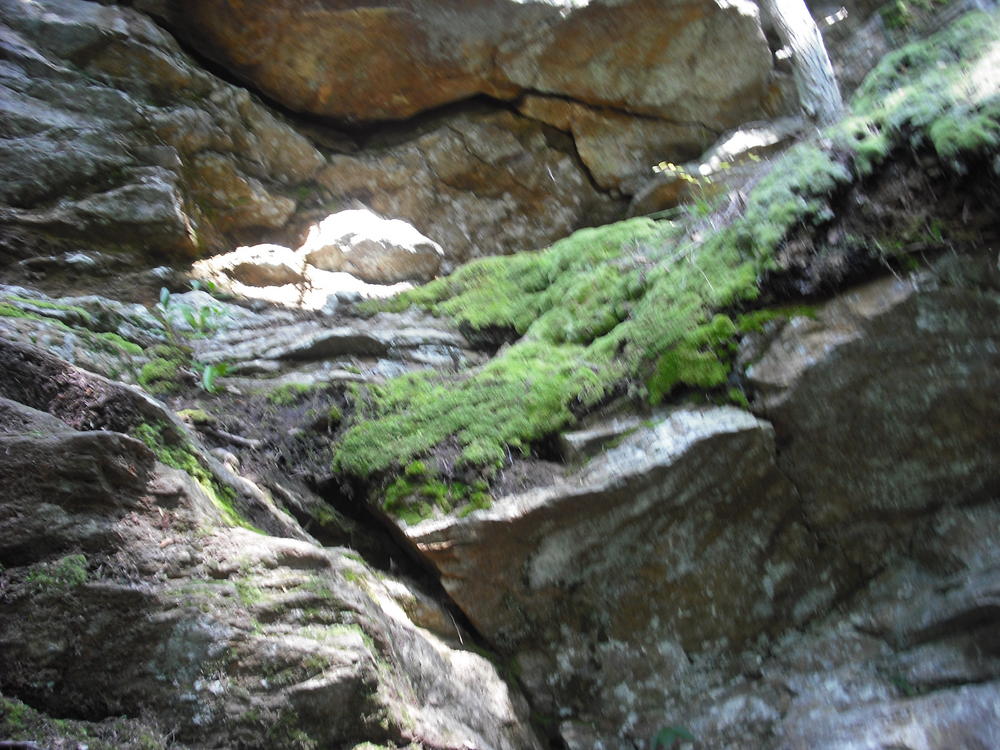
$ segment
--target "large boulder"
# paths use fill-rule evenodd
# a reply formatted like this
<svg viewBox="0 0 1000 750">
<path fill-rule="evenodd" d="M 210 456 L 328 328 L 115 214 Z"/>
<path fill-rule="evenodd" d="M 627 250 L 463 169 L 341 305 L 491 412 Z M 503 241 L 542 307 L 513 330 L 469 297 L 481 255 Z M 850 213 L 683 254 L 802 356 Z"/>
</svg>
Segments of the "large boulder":
<svg viewBox="0 0 1000 750">
<path fill-rule="evenodd" d="M 692 659 L 722 657 L 791 622 L 802 622 L 829 602 L 834 593 L 827 580 L 837 557 L 820 562 L 814 537 L 797 516 L 795 490 L 776 468 L 771 426 L 735 408 L 679 410 L 635 432 L 564 481 L 528 493 L 498 499 L 491 507 L 463 518 L 426 521 L 405 529 L 414 546 L 440 571 L 444 587 L 481 633 L 516 658 L 524 684 L 543 711 L 596 723 L 599 735 L 624 741 L 636 719 L 629 716 L 666 704 Z"/>
<path fill-rule="evenodd" d="M 197 2 L 193 0 L 142 0 L 135 5 L 159 18 L 182 38 L 244 80 L 291 109 L 355 124 L 409 119 L 423 113 L 446 111 L 445 106 L 491 99 L 569 135 L 595 184 L 604 190 L 633 194 L 636 180 L 662 159 L 680 162 L 695 157 L 723 131 L 790 105 L 778 103 L 771 57 L 754 3 L 701 0 L 691 3 L 638 0 L 524 3 L 514 0 L 438 1 L 426 0 L 353 0 L 349 2 Z M 421 226 L 422 230 L 447 247 L 446 239 Z M 552 182 L 565 179 L 556 170 Z M 414 222 L 419 214 L 405 213 Z"/>
<path fill-rule="evenodd" d="M 541 747 L 527 723 L 527 705 L 484 657 L 462 647 L 463 634 L 441 606 L 415 586 L 375 572 L 347 550 L 320 547 L 300 531 L 296 540 L 239 528 L 219 500 L 226 486 L 164 464 L 177 464 L 178 452 L 115 431 L 141 415 L 130 411 L 143 397 L 35 351 L 0 340 L 0 542 L 2 609 L 0 613 L 0 690 L 50 714 L 94 721 L 124 714 L 147 717 L 153 725 L 169 726 L 175 739 L 196 747 L 351 747 L 366 741 L 392 746 L 476 747 L 518 750 Z M 194 462 L 204 458 L 188 443 Z"/>
<path fill-rule="evenodd" d="M 597 106 L 618 108 L 675 122 L 699 122 L 714 130 L 732 126 L 763 97 L 772 62 L 753 3 L 718 3 L 708 0 L 691 3 L 627 0 L 562 3 L 522 3 L 511 0 L 432 0 L 359 0 L 315 3 L 304 0 L 205 3 L 194 0 L 141 0 L 135 5 L 164 19 L 170 27 L 227 68 L 293 109 L 345 120 L 364 121 L 399 119 L 482 94 L 511 101 L 526 92 L 542 92 Z"/>
</svg>

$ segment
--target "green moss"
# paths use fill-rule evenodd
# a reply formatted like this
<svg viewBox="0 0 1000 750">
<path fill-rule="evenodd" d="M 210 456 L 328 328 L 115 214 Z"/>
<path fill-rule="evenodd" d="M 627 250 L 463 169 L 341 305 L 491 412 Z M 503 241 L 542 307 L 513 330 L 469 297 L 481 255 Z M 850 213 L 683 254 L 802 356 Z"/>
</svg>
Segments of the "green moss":
<svg viewBox="0 0 1000 750">
<path fill-rule="evenodd" d="M 269 402 L 276 406 L 287 406 L 295 403 L 307 393 L 314 389 L 315 386 L 303 384 L 286 384 L 275 389 L 268 393 L 267 398 Z"/>
<path fill-rule="evenodd" d="M 974 153 L 1000 144 L 1000 101 L 983 112 L 950 112 L 934 121 L 929 132 L 932 143 L 940 156 L 947 159 L 952 159 L 964 153 Z"/>
<path fill-rule="evenodd" d="M 422 462 L 414 462 L 407 467 L 403 477 L 398 478 L 387 487 L 383 495 L 382 506 L 387 513 L 412 525 L 433 516 L 436 508 L 445 514 L 460 506 L 464 508 L 472 502 L 476 505 L 465 513 L 480 507 L 489 507 L 492 498 L 480 489 L 473 489 L 461 482 L 446 483 L 435 478 L 427 476 L 427 470 Z"/>
<path fill-rule="evenodd" d="M 195 425 L 211 425 L 216 423 L 216 418 L 203 409 L 198 409 L 194 408 L 181 410 L 177 412 L 178 417 Z"/>
<path fill-rule="evenodd" d="M 37 592 L 64 592 L 81 585 L 87 581 L 89 576 L 87 558 L 82 554 L 72 554 L 50 563 L 44 563 L 34 566 L 26 575 L 25 582 Z"/>
<path fill-rule="evenodd" d="M 367 303 L 364 308 L 402 310 L 412 305 L 449 317 L 477 329 L 495 326 L 508 327 L 522 334 L 545 313 L 553 310 L 561 321 L 567 302 L 572 302 L 578 316 L 561 329 L 555 320 L 549 324 L 564 341 L 588 339 L 587 330 L 604 330 L 609 325 L 607 308 L 640 291 L 638 277 L 640 262 L 628 269 L 628 255 L 633 252 L 638 258 L 646 248 L 662 243 L 664 236 L 676 232 L 674 225 L 659 224 L 644 217 L 601 227 L 582 230 L 556 243 L 546 251 L 480 259 L 464 266 L 451 275 L 405 293 L 389 301 Z"/>
<path fill-rule="evenodd" d="M 420 477 L 425 476 L 428 472 L 426 464 L 421 461 L 415 461 L 406 466 L 404 473 L 406 477 Z"/>
<path fill-rule="evenodd" d="M 469 493 L 469 499 L 467 503 L 458 508 L 457 513 L 458 517 L 464 517 L 477 510 L 483 510 L 491 507 L 493 499 L 487 492 L 481 491 Z"/>
<path fill-rule="evenodd" d="M 113 332 L 95 333 L 95 337 L 109 344 L 115 348 L 131 356 L 139 356 L 143 355 L 144 351 L 142 347 L 124 338 L 118 334 Z"/>
<path fill-rule="evenodd" d="M 258 587 L 252 584 L 250 581 L 241 580 L 233 582 L 237 596 L 244 606 L 251 607 L 263 601 L 264 597 L 263 591 Z"/>
<path fill-rule="evenodd" d="M 941 157 L 950 160 L 960 155 L 972 155 L 997 146 L 1000 137 L 997 74 L 984 57 L 1000 34 L 1000 14 L 968 13 L 943 31 L 923 40 L 909 44 L 886 56 L 859 87 L 852 102 L 853 117 L 830 130 L 837 143 L 853 152 L 859 174 L 867 174 L 885 158 L 894 146 L 903 143 L 918 147 L 929 141 Z"/>
<path fill-rule="evenodd" d="M 189 446 L 169 444 L 164 437 L 164 425 L 143 423 L 132 430 L 132 435 L 147 445 L 161 463 L 186 472 L 195 480 L 217 508 L 228 523 L 260 533 L 264 533 L 243 518 L 235 508 L 236 493 L 234 489 L 219 482 L 201 462 Z"/>
<path fill-rule="evenodd" d="M 182 365 L 179 361 L 160 358 L 154 358 L 145 364 L 141 369 L 138 380 L 139 384 L 150 393 L 159 394 L 171 392 L 177 388 L 182 374 Z"/>
<path fill-rule="evenodd" d="M 22 297 L 15 295 L 7 295 L 4 299 L 19 306 L 23 306 L 35 311 L 40 311 L 43 315 L 46 310 L 69 314 L 83 325 L 92 326 L 96 323 L 93 314 L 81 307 L 48 301 Z"/>
<path fill-rule="evenodd" d="M 18 700 L 0 695 L 0 737 L 13 741 L 25 741 L 25 746 L 56 747 L 69 747 L 86 746 L 93 750 L 155 750 L 175 746 L 156 731 L 133 720 L 120 718 L 97 723 L 73 720 L 51 718 Z"/>
<path fill-rule="evenodd" d="M 30 316 L 22 310 L 7 303 L 0 302 L 0 317 L 16 318 L 35 317 L 39 316 Z"/>
</svg>

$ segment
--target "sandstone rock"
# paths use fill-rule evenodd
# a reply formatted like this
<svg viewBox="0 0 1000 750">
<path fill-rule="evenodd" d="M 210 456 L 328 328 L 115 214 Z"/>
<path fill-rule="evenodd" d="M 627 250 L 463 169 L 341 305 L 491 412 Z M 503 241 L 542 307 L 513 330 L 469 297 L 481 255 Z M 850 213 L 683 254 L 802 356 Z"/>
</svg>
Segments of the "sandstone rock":
<svg viewBox="0 0 1000 750">
<path fill-rule="evenodd" d="M 473 257 L 542 248 L 569 233 L 582 224 L 597 221 L 614 207 L 591 187 L 585 171 L 576 164 L 567 143 L 565 149 L 554 147 L 542 126 L 510 113 L 486 113 L 460 115 L 407 143 L 355 155 L 333 155 L 317 180 L 333 194 L 345 201 L 357 200 L 383 216 L 405 218 L 425 235 L 434 239 L 448 254 L 440 270 L 447 273 L 458 263 Z"/>
<path fill-rule="evenodd" d="M 332 214 L 310 228 L 305 241 L 298 251 L 310 265 L 329 271 L 344 271 L 371 283 L 392 283 L 408 280 L 431 280 L 440 269 L 443 252 L 440 245 L 424 236 L 411 225 L 399 219 L 385 219 L 366 209 L 355 209 Z"/>
<path fill-rule="evenodd" d="M 554 4 L 485 0 L 475 3 L 408 2 L 311 4 L 301 2 L 206 5 L 185 0 L 145 0 L 136 6 L 153 14 L 208 55 L 293 109 L 348 121 L 400 120 L 456 102 L 472 102 L 482 95 L 514 102 L 521 114 L 559 129 L 568 136 L 565 152 L 579 156 L 588 173 L 574 176 L 552 164 L 545 144 L 530 145 L 524 136 L 531 128 L 495 108 L 488 125 L 469 123 L 466 116 L 441 115 L 455 131 L 431 137 L 444 147 L 440 156 L 395 147 L 388 163 L 373 156 L 335 157 L 324 183 L 336 195 L 358 199 L 380 213 L 409 220 L 458 259 L 540 247 L 578 227 L 610 219 L 614 204 L 604 199 L 600 217 L 586 211 L 573 192 L 591 191 L 590 181 L 613 196 L 634 194 L 651 166 L 664 159 L 681 163 L 699 154 L 723 130 L 773 112 L 770 55 L 752 3 L 725 4 L 702 0 L 694 4 L 596 1 L 561 8 Z M 557 208 L 558 231 L 525 233 L 524 224 L 551 223 L 553 206 Z M 437 150 L 425 135 L 416 151 Z M 731 64 L 736 49 L 740 65 Z"/>
<path fill-rule="evenodd" d="M 995 747 L 1000 740 L 1000 686 L 991 685 L 967 686 L 905 701 L 894 701 L 862 706 L 835 712 L 818 709 L 788 721 L 783 728 L 784 740 L 777 746 L 783 750 L 829 749 L 856 750 L 877 750 L 888 747 L 905 747 L 945 750 L 949 748 Z"/>
<path fill-rule="evenodd" d="M 563 433 L 559 435 L 560 449 L 564 460 L 570 463 L 575 463 L 594 456 L 617 441 L 638 430 L 643 426 L 643 420 L 638 417 L 624 417 L 612 419 L 583 429 Z"/>
<path fill-rule="evenodd" d="M 497 0 L 472 3 L 387 0 L 377 5 L 356 2 L 316 5 L 304 1 L 207 4 L 184 0 L 144 0 L 136 5 L 157 15 L 204 52 L 292 109 L 349 120 L 400 119 L 481 93 L 509 100 L 524 92 L 539 91 L 597 106 L 612 106 L 677 122 L 700 122 L 716 130 L 736 125 L 762 96 L 771 59 L 752 4 L 654 3 L 643 0 L 583 3 L 581 8 Z"/>
</svg>

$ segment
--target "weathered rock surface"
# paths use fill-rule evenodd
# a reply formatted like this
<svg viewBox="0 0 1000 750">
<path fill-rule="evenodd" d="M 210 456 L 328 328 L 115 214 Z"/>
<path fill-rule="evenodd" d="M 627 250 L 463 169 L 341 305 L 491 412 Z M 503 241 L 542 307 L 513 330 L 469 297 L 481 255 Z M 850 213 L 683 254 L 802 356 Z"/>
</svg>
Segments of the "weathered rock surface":
<svg viewBox="0 0 1000 750">
<path fill-rule="evenodd" d="M 466 518 L 426 521 L 405 530 L 416 547 L 440 571 L 445 588 L 481 632 L 517 661 L 525 687 L 538 706 L 564 718 L 560 733 L 571 748 L 598 748 L 609 742 L 645 744 L 663 726 L 685 725 L 704 747 L 763 748 L 989 747 L 995 744 L 1000 667 L 995 637 L 996 558 L 997 438 L 1000 335 L 997 269 L 990 261 L 956 257 L 905 279 L 889 278 L 846 293 L 758 343 L 748 378 L 758 391 L 753 405 L 768 422 L 731 408 L 675 411 L 652 427 L 594 429 L 568 440 L 570 446 L 618 433 L 620 442 L 552 486 L 501 499 Z"/>
<path fill-rule="evenodd" d="M 404 217 L 429 238 L 441 245 L 448 257 L 441 270 L 449 272 L 456 263 L 469 258 L 546 246 L 583 224 L 601 223 L 617 206 L 594 189 L 572 152 L 572 144 L 535 122 L 510 113 L 485 111 L 465 114 L 450 119 L 407 142 L 350 155 L 333 155 L 316 179 L 326 190 L 344 200 L 361 202 L 385 217 Z"/>
<path fill-rule="evenodd" d="M 559 485 L 497 500 L 491 509 L 473 513 L 467 519 L 424 522 L 406 530 L 413 543 L 440 570 L 444 587 L 482 633 L 517 658 L 525 685 L 542 708 L 600 722 L 603 732 L 616 735 L 628 728 L 632 711 L 664 704 L 675 688 L 672 681 L 697 655 L 744 647 L 782 622 L 804 621 L 831 597 L 820 566 L 802 564 L 816 557 L 814 538 L 796 517 L 794 488 L 776 470 L 771 427 L 732 407 L 675 412 L 652 427 L 638 431 Z"/>
<path fill-rule="evenodd" d="M 995 265 L 967 258 L 943 263 L 924 275 L 878 281 L 850 292 L 822 308 L 815 320 L 799 318 L 788 326 L 747 374 L 760 393 L 756 405 L 785 437 L 779 465 L 801 492 L 803 509 L 812 527 L 836 534 L 845 549 L 867 566 L 875 566 L 887 546 L 887 528 L 946 503 L 970 502 L 990 498 L 1000 489 L 996 467 L 1000 436 L 993 427 L 1000 419 L 1000 407 L 994 399 L 1000 370 L 1000 286 Z"/>
<path fill-rule="evenodd" d="M 630 0 L 622 2 L 526 3 L 503 0 L 452 2 L 243 3 L 199 3 L 186 0 L 145 0 L 135 5 L 153 14 L 186 41 L 268 95 L 295 110 L 356 123 L 406 119 L 450 105 L 490 98 L 507 102 L 522 118 L 494 106 L 488 118 L 444 114 L 445 127 L 391 153 L 336 158 L 323 183 L 333 194 L 357 197 L 380 213 L 407 218 L 458 259 L 528 247 L 510 225 L 545 224 L 553 230 L 536 236 L 537 247 L 566 234 L 566 228 L 602 221 L 586 211 L 588 180 L 612 196 L 633 195 L 653 165 L 664 159 L 681 163 L 697 156 L 722 132 L 745 121 L 787 111 L 780 95 L 756 7 L 750 3 L 670 3 Z M 562 149 L 580 160 L 586 171 L 554 164 L 548 146 L 534 142 L 543 131 L 522 121 L 527 117 L 568 135 Z"/>
<path fill-rule="evenodd" d="M 332 214 L 309 229 L 305 242 L 299 250 L 306 263 L 325 271 L 343 271 L 371 283 L 392 283 L 410 280 L 429 281 L 440 271 L 443 252 L 441 246 L 421 234 L 409 224 L 398 219 L 387 220 L 366 209 L 355 209 Z"/>
<path fill-rule="evenodd" d="M 187 0 L 143 0 L 136 5 L 164 19 L 169 26 L 220 63 L 293 109 L 354 121 L 399 119 L 480 94 L 511 100 L 523 92 L 542 92 L 597 106 L 615 107 L 676 122 L 699 122 L 714 130 L 732 126 L 763 94 L 771 64 L 755 8 L 752 4 L 664 3 L 634 0 L 564 4 L 481 0 L 475 3 L 386 0 L 382 2 L 199 3 Z"/>
<path fill-rule="evenodd" d="M 111 385 L 37 352 L 4 344 L 2 393 L 44 404 L 38 393 L 60 385 L 47 413 L 11 399 L 0 400 L 0 592 L 0 688 L 53 715 L 95 720 L 124 713 L 151 716 L 154 725 L 171 726 L 175 739 L 199 747 L 347 747 L 366 741 L 388 744 L 420 743 L 430 747 L 539 748 L 527 724 L 524 700 L 502 683 L 489 661 L 458 646 L 461 635 L 444 610 L 402 581 L 384 581 L 343 549 L 325 549 L 307 541 L 267 536 L 228 525 L 214 500 L 186 474 L 159 463 L 146 444 L 113 430 L 131 413 L 99 395 Z M 47 370 L 43 378 L 27 383 L 23 360 Z"/>
<path fill-rule="evenodd" d="M 0 80 L 4 121 L 0 221 L 4 252 L 18 259 L 46 247 L 75 250 L 83 238 L 110 251 L 131 248 L 165 258 L 190 256 L 233 246 L 243 231 L 281 230 L 296 210 L 296 201 L 281 192 L 310 179 L 325 162 L 321 154 L 302 136 L 243 91 L 222 82 L 199 68 L 150 20 L 136 11 L 74 0 L 47 0 L 30 3 L 8 0 L 0 4 L 1 42 L 7 62 Z"/>
<path fill-rule="evenodd" d="M 803 131 L 805 123 L 801 117 L 787 117 L 765 122 L 749 123 L 725 134 L 697 159 L 681 165 L 674 163 L 657 163 L 653 173 L 637 183 L 628 211 L 629 215 L 644 215 L 675 207 L 681 203 L 710 202 L 742 190 L 760 171 L 757 162 L 792 144 Z"/>
</svg>

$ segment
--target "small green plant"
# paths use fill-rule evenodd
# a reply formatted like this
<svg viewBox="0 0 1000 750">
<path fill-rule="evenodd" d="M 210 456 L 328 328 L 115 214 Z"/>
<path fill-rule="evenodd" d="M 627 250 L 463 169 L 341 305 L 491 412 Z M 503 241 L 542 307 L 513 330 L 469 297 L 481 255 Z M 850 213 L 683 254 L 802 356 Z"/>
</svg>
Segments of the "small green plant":
<svg viewBox="0 0 1000 750">
<path fill-rule="evenodd" d="M 227 374 L 231 367 L 226 363 L 203 364 L 197 361 L 188 340 L 187 334 L 175 325 L 173 311 L 178 311 L 192 329 L 194 335 L 204 336 L 216 329 L 223 310 L 210 304 L 196 308 L 174 302 L 169 290 L 163 286 L 160 291 L 159 303 L 152 308 L 152 313 L 161 324 L 166 334 L 169 343 L 155 347 L 150 352 L 157 355 L 141 369 L 138 383 L 153 394 L 167 393 L 175 389 L 184 378 L 185 371 L 191 371 L 201 388 L 209 393 L 217 393 L 220 389 L 217 380 Z M 201 288 L 199 282 L 191 282 L 195 291 Z"/>
<path fill-rule="evenodd" d="M 683 727 L 675 726 L 667 726 L 660 729 L 652 738 L 650 742 L 650 746 L 651 750 L 673 750 L 682 742 L 687 741 L 692 743 L 695 739 L 689 731 Z"/>
<path fill-rule="evenodd" d="M 44 563 L 34 567 L 26 576 L 24 581 L 36 591 L 66 591 L 81 585 L 88 580 L 87 559 L 83 554 L 72 554 L 50 563 Z"/>
<path fill-rule="evenodd" d="M 204 336 L 210 334 L 219 327 L 223 316 L 223 309 L 215 305 L 201 305 L 196 307 L 176 302 L 167 288 L 161 287 L 159 301 L 153 312 L 169 331 L 176 334 L 177 330 L 172 320 L 174 311 L 180 315 L 197 336 Z M 200 282 L 194 281 L 191 288 L 198 292 L 201 288 Z"/>
<path fill-rule="evenodd" d="M 201 374 L 200 385 L 207 393 L 217 393 L 220 389 L 216 382 L 217 378 L 225 376 L 229 372 L 230 368 L 228 364 L 224 363 L 211 364 L 201 365 Z"/>
</svg>

